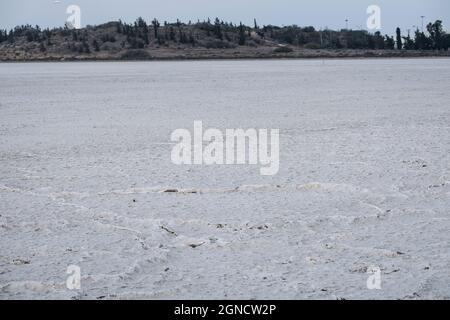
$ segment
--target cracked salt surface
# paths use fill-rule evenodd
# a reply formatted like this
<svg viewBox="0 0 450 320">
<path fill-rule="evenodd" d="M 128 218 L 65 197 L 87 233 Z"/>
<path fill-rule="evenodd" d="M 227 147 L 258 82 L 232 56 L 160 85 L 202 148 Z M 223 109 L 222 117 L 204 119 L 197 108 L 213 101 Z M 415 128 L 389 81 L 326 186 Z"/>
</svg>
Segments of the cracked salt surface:
<svg viewBox="0 0 450 320">
<path fill-rule="evenodd" d="M 450 59 L 367 60 L 285 61 L 236 61 L 0 64 L 0 298 L 115 299 L 215 298 L 328 299 L 407 299 L 450 298 L 450 91 Z M 194 120 L 202 120 L 205 126 L 217 128 L 280 128 L 280 172 L 274 177 L 262 177 L 255 166 L 174 166 L 170 160 L 170 133 L 177 128 L 192 128 Z M 81 291 L 70 291 L 66 287 L 68 265 L 81 266 Z M 366 281 L 372 265 L 381 268 L 382 290 L 367 290 Z"/>
</svg>

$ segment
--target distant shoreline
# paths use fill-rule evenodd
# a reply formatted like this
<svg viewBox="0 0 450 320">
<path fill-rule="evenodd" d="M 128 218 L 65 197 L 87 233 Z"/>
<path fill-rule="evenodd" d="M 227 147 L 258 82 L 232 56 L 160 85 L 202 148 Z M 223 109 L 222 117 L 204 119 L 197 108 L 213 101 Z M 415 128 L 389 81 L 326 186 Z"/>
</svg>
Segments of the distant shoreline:
<svg viewBox="0 0 450 320">
<path fill-rule="evenodd" d="M 73 56 L 59 55 L 51 56 L 35 56 L 24 58 L 0 57 L 0 63 L 35 62 L 102 62 L 135 61 L 190 61 L 213 60 L 291 60 L 338 59 L 366 59 L 395 58 L 399 59 L 404 58 L 450 58 L 450 52 L 446 51 L 434 52 L 435 51 L 377 50 L 339 50 L 321 49 L 315 50 L 309 49 L 299 50 L 285 54 L 279 54 L 264 52 L 259 52 L 255 50 L 251 52 L 241 51 L 226 52 L 226 50 L 210 50 L 199 52 L 192 51 L 180 53 L 175 50 L 171 51 L 131 50 L 115 54 L 98 56 L 87 55 Z M 130 57 L 123 55 L 130 52 L 139 53 L 138 55 Z"/>
<path fill-rule="evenodd" d="M 22 25 L 8 31 L 0 29 L 0 61 L 24 62 L 35 61 L 168 61 L 195 60 L 280 59 L 323 59 L 346 58 L 406 58 L 429 57 L 450 57 L 450 35 L 442 30 L 442 21 L 438 20 L 427 25 L 429 35 L 416 29 L 414 36 L 402 36 L 400 28 L 396 30 L 396 38 L 376 32 L 372 33 L 366 30 L 343 29 L 339 30 L 317 30 L 313 27 L 285 26 L 259 26 L 255 20 L 254 26 L 238 25 L 219 20 L 190 23 L 183 23 L 179 20 L 175 23 L 161 23 L 155 19 L 149 23 L 139 17 L 135 22 L 130 24 L 120 21 L 113 21 L 99 25 L 76 29 L 68 27 L 51 29 L 42 29 L 38 26 Z"/>
</svg>

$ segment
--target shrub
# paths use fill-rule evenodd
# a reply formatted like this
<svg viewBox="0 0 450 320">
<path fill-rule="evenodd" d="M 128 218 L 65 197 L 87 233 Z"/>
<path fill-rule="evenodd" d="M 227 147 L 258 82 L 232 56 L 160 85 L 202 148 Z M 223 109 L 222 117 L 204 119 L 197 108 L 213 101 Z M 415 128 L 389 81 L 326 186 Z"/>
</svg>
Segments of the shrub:
<svg viewBox="0 0 450 320">
<path fill-rule="evenodd" d="M 317 43 L 310 42 L 310 43 L 305 44 L 304 47 L 306 49 L 319 49 L 322 47 Z"/>
<path fill-rule="evenodd" d="M 281 46 L 274 49 L 274 53 L 289 53 L 295 51 L 291 48 L 286 46 Z"/>
<path fill-rule="evenodd" d="M 225 41 L 214 39 L 216 40 L 209 40 L 202 43 L 202 44 L 205 48 L 212 49 L 224 49 L 233 48 L 237 47 L 233 44 L 227 41 Z"/>
<path fill-rule="evenodd" d="M 147 60 L 152 58 L 150 54 L 147 51 L 139 49 L 129 49 L 131 50 L 127 50 L 126 52 L 122 54 L 121 59 L 126 60 Z"/>
</svg>

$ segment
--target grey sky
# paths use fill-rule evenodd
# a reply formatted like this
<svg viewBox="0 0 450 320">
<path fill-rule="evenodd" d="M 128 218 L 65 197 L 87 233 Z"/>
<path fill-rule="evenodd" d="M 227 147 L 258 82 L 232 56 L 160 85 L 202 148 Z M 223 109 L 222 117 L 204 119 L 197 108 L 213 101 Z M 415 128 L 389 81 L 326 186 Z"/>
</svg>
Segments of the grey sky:
<svg viewBox="0 0 450 320">
<path fill-rule="evenodd" d="M 166 0 L 63 0 L 58 1 L 50 0 L 0 0 L 0 28 L 11 28 L 16 25 L 23 24 L 37 24 L 44 27 L 62 26 L 67 18 L 66 9 L 68 5 L 75 4 L 81 6 L 82 16 L 82 25 L 96 24 L 119 19 L 130 23 L 140 16 L 149 21 L 155 17 L 162 21 L 173 21 L 179 18 L 184 21 L 218 17 L 224 20 L 238 23 L 240 21 L 250 25 L 255 17 L 260 25 L 267 24 L 274 24 L 281 25 L 296 24 L 301 26 L 312 25 L 319 29 L 327 27 L 337 29 L 345 27 L 345 19 L 349 18 L 349 27 L 354 28 L 366 27 L 367 14 L 365 9 L 372 4 L 376 4 L 381 7 L 382 19 L 382 32 L 393 34 L 397 26 L 405 30 L 421 25 L 420 15 L 426 16 L 425 21 L 443 20 L 446 29 L 450 31 L 450 1 L 446 0 L 298 0 Z"/>
</svg>

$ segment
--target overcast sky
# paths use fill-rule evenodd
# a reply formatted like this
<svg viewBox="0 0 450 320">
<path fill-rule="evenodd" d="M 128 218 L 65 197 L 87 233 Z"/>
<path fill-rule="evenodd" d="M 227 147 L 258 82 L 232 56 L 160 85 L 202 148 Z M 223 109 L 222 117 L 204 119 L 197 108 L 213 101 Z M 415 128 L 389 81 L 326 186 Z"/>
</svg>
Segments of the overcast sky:
<svg viewBox="0 0 450 320">
<path fill-rule="evenodd" d="M 17 25 L 24 24 L 39 25 L 45 27 L 63 26 L 67 18 L 66 9 L 69 5 L 74 4 L 80 6 L 82 14 L 81 25 L 104 23 L 108 21 L 121 19 L 130 23 L 140 16 L 149 21 L 155 17 L 162 21 L 173 21 L 179 18 L 184 21 L 218 17 L 224 20 L 237 23 L 241 21 L 247 24 L 252 24 L 253 18 L 257 19 L 260 25 L 269 24 L 285 25 L 294 24 L 302 26 L 311 25 L 319 29 L 327 27 L 337 29 L 345 27 L 345 19 L 349 19 L 349 27 L 354 29 L 362 27 L 366 28 L 367 15 L 366 10 L 369 5 L 375 4 L 381 7 L 383 33 L 393 34 L 397 25 L 404 30 L 413 29 L 414 25 L 421 27 L 421 15 L 426 16 L 425 21 L 443 20 L 445 29 L 450 30 L 450 0 L 313 0 L 159 0 L 6 0 L 0 0 L 0 28 L 11 28 Z"/>
</svg>

